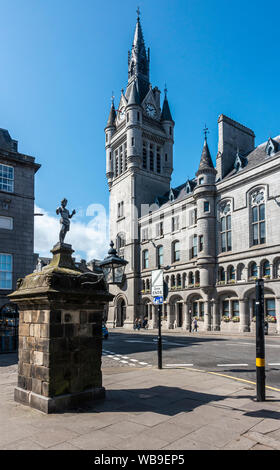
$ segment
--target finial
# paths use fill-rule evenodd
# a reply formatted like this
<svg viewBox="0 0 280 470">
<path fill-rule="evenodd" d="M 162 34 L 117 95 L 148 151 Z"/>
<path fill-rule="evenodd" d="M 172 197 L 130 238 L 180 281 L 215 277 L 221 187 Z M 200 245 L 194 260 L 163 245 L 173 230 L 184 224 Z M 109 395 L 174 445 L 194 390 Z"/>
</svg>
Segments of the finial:
<svg viewBox="0 0 280 470">
<path fill-rule="evenodd" d="M 204 127 L 203 131 L 205 138 L 206 142 L 207 140 L 207 134 L 209 134 L 209 131 L 205 123 L 205 129 Z"/>
<path fill-rule="evenodd" d="M 140 18 L 140 9 L 138 5 L 136 12 L 137 12 L 137 20 L 141 19 Z"/>
<path fill-rule="evenodd" d="M 164 87 L 165 98 L 167 98 L 167 93 L 168 89 L 167 91 L 167 85 L 165 81 L 165 89 Z"/>
<path fill-rule="evenodd" d="M 113 90 L 112 93 L 111 100 L 113 106 L 114 104 L 114 100 L 115 98 Z"/>
</svg>

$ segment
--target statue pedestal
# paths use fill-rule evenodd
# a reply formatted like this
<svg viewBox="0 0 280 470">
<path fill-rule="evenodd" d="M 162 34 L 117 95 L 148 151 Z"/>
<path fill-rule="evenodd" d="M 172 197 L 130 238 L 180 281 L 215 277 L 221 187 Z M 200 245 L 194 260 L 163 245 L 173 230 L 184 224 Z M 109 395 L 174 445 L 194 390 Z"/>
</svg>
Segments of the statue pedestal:
<svg viewBox="0 0 280 470">
<path fill-rule="evenodd" d="M 105 305 L 114 297 L 107 290 L 103 280 L 91 285 L 83 282 L 82 272 L 76 268 L 72 258 L 73 251 L 71 245 L 58 244 L 52 249 L 53 257 L 52 262 L 40 272 L 35 272 L 18 281 L 18 289 L 8 296 L 18 305 L 20 314 L 19 331 L 19 348 L 18 385 L 15 389 L 15 400 L 23 404 L 37 409 L 45 413 L 50 413 L 76 407 L 86 401 L 99 399 L 105 397 L 105 390 L 102 385 L 101 361 L 102 351 L 102 319 Z"/>
</svg>

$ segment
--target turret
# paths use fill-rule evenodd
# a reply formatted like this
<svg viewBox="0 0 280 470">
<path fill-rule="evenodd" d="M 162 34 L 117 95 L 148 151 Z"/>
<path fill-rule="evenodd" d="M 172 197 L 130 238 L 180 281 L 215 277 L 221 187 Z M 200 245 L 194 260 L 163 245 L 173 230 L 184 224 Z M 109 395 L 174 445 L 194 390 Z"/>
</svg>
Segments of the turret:
<svg viewBox="0 0 280 470">
<path fill-rule="evenodd" d="M 142 148 L 142 132 L 141 128 L 142 120 L 142 109 L 140 103 L 140 99 L 137 87 L 137 83 L 135 79 L 131 86 L 130 94 L 128 100 L 126 108 L 126 120 L 127 142 L 128 168 L 140 165 Z"/>
<path fill-rule="evenodd" d="M 116 115 L 113 96 L 112 99 L 111 107 L 106 127 L 105 128 L 105 141 L 106 155 L 106 174 L 108 181 L 109 186 L 110 186 L 112 178 L 113 178 L 113 160 L 111 146 L 111 139 L 116 129 L 115 125 Z"/>
<path fill-rule="evenodd" d="M 216 172 L 212 161 L 205 134 L 205 138 L 198 171 L 196 173 L 197 181 L 197 185 L 194 190 L 194 196 L 197 206 L 197 255 L 197 265 L 200 270 L 200 286 L 203 287 L 214 285 L 215 279 L 215 272 L 214 267 L 216 250 L 215 239 L 216 218 L 215 211 L 215 196 L 216 188 L 215 184 Z"/>
<path fill-rule="evenodd" d="M 161 118 L 161 123 L 164 130 L 166 134 L 167 139 L 169 139 L 165 142 L 164 149 L 164 168 L 165 172 L 171 176 L 173 169 L 173 155 L 174 133 L 174 126 L 175 124 L 172 117 L 167 97 L 167 90 L 165 86 L 165 95 L 162 107 Z"/>
</svg>

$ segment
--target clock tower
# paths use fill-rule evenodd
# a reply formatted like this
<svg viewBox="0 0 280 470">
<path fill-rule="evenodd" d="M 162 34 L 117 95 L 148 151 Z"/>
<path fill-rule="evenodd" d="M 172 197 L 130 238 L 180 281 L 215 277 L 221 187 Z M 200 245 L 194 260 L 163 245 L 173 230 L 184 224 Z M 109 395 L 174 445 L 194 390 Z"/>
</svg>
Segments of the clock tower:
<svg viewBox="0 0 280 470">
<path fill-rule="evenodd" d="M 153 87 L 150 82 L 150 50 L 146 49 L 138 11 L 132 48 L 128 55 L 128 81 L 126 89 L 121 91 L 118 108 L 116 110 L 113 98 L 105 131 L 106 161 L 106 173 L 110 194 L 110 238 L 114 242 L 120 256 L 124 257 L 128 262 L 124 284 L 118 287 L 113 286 L 110 292 L 116 296 L 109 308 L 108 321 L 109 326 L 122 326 L 130 328 L 136 318 L 140 317 L 140 271 L 141 267 L 138 222 L 139 217 L 148 211 L 150 205 L 155 204 L 155 199 L 169 191 L 171 176 L 173 169 L 173 140 L 174 122 L 172 118 L 167 98 L 167 90 L 165 90 L 162 106 L 160 97 L 161 93 L 157 86 Z"/>
</svg>

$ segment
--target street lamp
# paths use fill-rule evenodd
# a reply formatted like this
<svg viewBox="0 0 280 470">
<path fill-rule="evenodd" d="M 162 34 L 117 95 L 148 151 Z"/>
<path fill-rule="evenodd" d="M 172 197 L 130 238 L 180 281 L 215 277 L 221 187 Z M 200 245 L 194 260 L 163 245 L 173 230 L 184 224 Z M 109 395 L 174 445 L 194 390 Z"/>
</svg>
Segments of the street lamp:
<svg viewBox="0 0 280 470">
<path fill-rule="evenodd" d="M 103 272 L 104 278 L 108 284 L 122 284 L 125 268 L 128 263 L 127 261 L 117 255 L 117 251 L 114 247 L 113 241 L 111 241 L 110 246 L 111 247 L 108 252 L 108 256 L 102 261 L 99 264 Z"/>
</svg>

